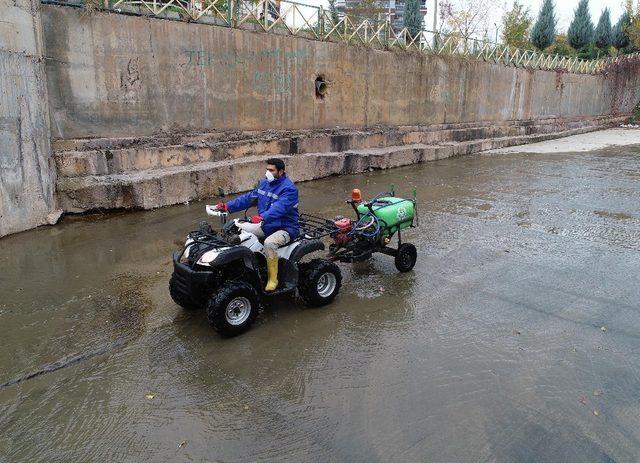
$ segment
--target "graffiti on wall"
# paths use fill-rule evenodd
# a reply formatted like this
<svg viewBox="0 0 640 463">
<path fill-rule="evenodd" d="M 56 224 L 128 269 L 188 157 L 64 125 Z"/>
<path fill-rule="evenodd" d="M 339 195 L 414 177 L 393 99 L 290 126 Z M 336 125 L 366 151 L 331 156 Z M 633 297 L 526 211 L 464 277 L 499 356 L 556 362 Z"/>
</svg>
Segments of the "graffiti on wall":
<svg viewBox="0 0 640 463">
<path fill-rule="evenodd" d="M 256 66 L 262 70 L 255 70 L 251 76 L 253 87 L 258 91 L 265 94 L 287 95 L 291 93 L 293 74 L 290 70 L 292 65 L 303 64 L 308 58 L 307 51 L 303 49 L 293 50 L 285 50 L 277 48 L 256 51 L 185 49 L 186 66 L 205 68 L 218 68 L 233 71 L 238 68 L 242 70 L 249 66 Z"/>
</svg>

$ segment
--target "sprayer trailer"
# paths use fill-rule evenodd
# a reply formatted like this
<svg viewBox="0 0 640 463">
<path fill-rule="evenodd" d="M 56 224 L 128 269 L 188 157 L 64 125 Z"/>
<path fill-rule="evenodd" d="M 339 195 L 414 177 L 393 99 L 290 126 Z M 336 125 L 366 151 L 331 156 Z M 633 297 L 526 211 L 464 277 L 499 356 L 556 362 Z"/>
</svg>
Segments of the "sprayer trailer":
<svg viewBox="0 0 640 463">
<path fill-rule="evenodd" d="M 356 219 L 352 220 L 348 218 L 336 218 L 335 223 L 337 231 L 331 235 L 335 242 L 329 246 L 329 259 L 347 263 L 359 262 L 369 259 L 375 253 L 381 253 L 395 257 L 395 266 L 401 272 L 407 272 L 413 269 L 417 259 L 417 250 L 415 246 L 402 240 L 402 230 L 417 226 L 417 205 L 415 191 L 413 199 L 405 199 L 396 197 L 392 187 L 392 192 L 381 193 L 369 201 L 362 201 L 361 192 L 355 188 L 352 193 L 352 199 L 345 202 L 350 203 L 356 214 Z M 390 246 L 392 239 L 397 234 L 398 247 L 394 248 Z"/>
</svg>

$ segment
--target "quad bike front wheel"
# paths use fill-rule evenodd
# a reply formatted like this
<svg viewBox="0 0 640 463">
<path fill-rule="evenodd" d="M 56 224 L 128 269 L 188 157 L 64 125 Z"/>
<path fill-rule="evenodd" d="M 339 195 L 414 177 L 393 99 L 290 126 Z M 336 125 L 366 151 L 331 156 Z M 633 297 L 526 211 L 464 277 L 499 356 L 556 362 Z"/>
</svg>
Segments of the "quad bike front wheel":
<svg viewBox="0 0 640 463">
<path fill-rule="evenodd" d="M 325 306 L 334 300 L 340 290 L 342 279 L 341 272 L 338 266 L 334 263 L 325 259 L 315 259 L 307 263 L 300 264 L 298 291 L 301 297 L 307 305 L 314 307 Z"/>
<path fill-rule="evenodd" d="M 396 254 L 395 259 L 395 265 L 397 269 L 401 272 L 407 272 L 413 269 L 415 265 L 417 258 L 417 249 L 413 244 L 409 243 L 402 243 L 399 247 Z"/>
<path fill-rule="evenodd" d="M 209 322 L 222 336 L 229 337 L 235 336 L 246 332 L 251 326 L 255 320 L 259 309 L 259 298 L 257 292 L 250 284 L 238 281 L 227 281 L 210 300 L 207 306 L 207 318 Z"/>
</svg>

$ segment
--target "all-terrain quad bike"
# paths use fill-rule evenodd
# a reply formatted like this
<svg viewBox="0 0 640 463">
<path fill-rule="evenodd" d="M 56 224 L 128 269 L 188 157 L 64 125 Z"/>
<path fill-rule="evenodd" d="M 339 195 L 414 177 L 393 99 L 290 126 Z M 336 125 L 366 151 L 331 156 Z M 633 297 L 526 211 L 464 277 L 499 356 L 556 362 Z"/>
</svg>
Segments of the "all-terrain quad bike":
<svg viewBox="0 0 640 463">
<path fill-rule="evenodd" d="M 199 230 L 189 233 L 184 248 L 173 256 L 174 271 L 169 284 L 170 294 L 174 302 L 186 309 L 206 308 L 208 321 L 222 336 L 235 336 L 248 330 L 255 320 L 259 309 L 269 297 L 297 291 L 303 300 L 310 306 L 322 306 L 330 303 L 338 295 L 342 279 L 339 267 L 330 260 L 317 258 L 304 263 L 301 259 L 311 253 L 326 249 L 320 238 L 336 232 L 334 222 L 305 214 L 300 215 L 300 237 L 277 250 L 279 256 L 278 273 L 279 285 L 276 291 L 267 293 L 264 289 L 267 279 L 266 258 L 262 252 L 263 244 L 252 227 L 257 227 L 244 218 L 227 221 L 228 213 L 219 211 L 212 206 L 206 206 L 207 215 L 221 217 L 222 229 L 218 232 L 206 222 L 201 223 Z"/>
</svg>

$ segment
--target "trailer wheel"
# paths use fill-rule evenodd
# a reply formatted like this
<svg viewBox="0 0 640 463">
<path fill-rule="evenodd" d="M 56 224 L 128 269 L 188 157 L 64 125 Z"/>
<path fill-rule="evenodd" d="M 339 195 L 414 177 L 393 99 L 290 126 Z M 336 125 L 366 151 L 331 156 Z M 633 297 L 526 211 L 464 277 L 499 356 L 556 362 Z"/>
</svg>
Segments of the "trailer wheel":
<svg viewBox="0 0 640 463">
<path fill-rule="evenodd" d="M 399 272 L 407 272 L 413 269 L 415 265 L 417 258 L 417 249 L 413 244 L 409 243 L 404 243 L 399 246 L 397 253 L 395 257 L 395 265 Z"/>
<path fill-rule="evenodd" d="M 342 280 L 341 272 L 338 266 L 334 263 L 325 259 L 313 259 L 312 261 L 300 264 L 298 291 L 301 297 L 307 305 L 314 307 L 324 306 L 330 303 L 337 295 L 340 289 Z"/>
<path fill-rule="evenodd" d="M 259 309 L 259 298 L 255 289 L 248 283 L 237 281 L 227 281 L 210 300 L 207 307 L 207 318 L 209 322 L 222 336 L 229 337 L 235 336 L 246 332 L 251 326 L 255 320 Z"/>
</svg>

